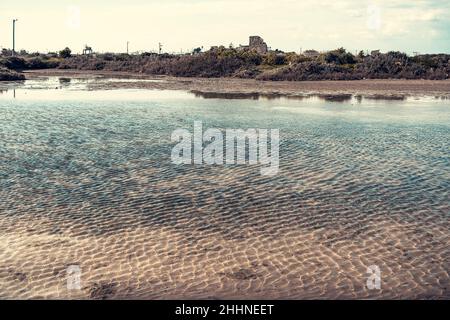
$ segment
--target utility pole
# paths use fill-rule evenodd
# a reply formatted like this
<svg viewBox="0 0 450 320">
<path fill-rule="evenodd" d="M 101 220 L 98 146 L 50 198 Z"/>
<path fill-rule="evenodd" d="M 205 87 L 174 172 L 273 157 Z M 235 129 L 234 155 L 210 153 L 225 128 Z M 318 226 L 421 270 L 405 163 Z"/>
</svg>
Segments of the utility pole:
<svg viewBox="0 0 450 320">
<path fill-rule="evenodd" d="M 129 53 L 129 41 L 127 41 L 127 56 Z"/>
<path fill-rule="evenodd" d="M 15 56 L 15 24 L 17 20 L 18 22 L 18 19 L 13 19 L 13 43 L 12 56 Z"/>
</svg>

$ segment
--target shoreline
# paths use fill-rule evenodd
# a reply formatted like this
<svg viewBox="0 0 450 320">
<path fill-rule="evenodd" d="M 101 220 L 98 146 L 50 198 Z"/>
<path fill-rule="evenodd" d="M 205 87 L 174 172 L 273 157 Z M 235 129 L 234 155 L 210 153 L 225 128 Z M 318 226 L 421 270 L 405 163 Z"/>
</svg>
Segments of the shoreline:
<svg viewBox="0 0 450 320">
<path fill-rule="evenodd" d="M 151 75 L 127 72 L 105 71 L 93 71 L 58 69 L 24 71 L 27 80 L 39 77 L 67 77 L 77 78 L 104 77 L 116 79 L 159 80 L 151 82 L 147 81 L 125 82 L 115 81 L 108 83 L 90 84 L 89 90 L 133 89 L 181 90 L 195 92 L 201 94 L 240 94 L 249 95 L 260 94 L 270 96 L 302 97 L 314 95 L 327 95 L 336 96 L 345 95 L 364 96 L 376 99 L 402 99 L 406 97 L 432 97 L 444 99 L 450 99 L 450 80 L 404 80 L 390 79 L 370 80 L 306 81 L 264 81 L 251 79 L 229 78 L 193 78 Z"/>
</svg>

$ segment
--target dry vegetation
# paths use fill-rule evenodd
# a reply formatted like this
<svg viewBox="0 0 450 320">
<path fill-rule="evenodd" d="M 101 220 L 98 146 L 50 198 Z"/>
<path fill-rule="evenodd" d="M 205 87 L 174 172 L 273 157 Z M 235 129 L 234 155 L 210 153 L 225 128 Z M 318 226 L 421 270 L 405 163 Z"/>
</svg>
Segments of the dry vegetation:
<svg viewBox="0 0 450 320">
<path fill-rule="evenodd" d="M 21 52 L 19 56 L 11 56 L 11 54 L 8 50 L 4 50 L 0 56 L 0 81 L 5 81 L 24 80 L 25 76 L 19 72 L 26 70 L 32 70 L 53 68 L 57 68 L 62 60 L 57 54 L 38 54 L 40 53 L 29 54 L 25 52 Z"/>
<path fill-rule="evenodd" d="M 342 48 L 312 57 L 291 53 L 273 52 L 263 55 L 250 51 L 239 51 L 235 49 L 219 48 L 208 52 L 192 55 L 144 54 L 140 55 L 112 54 L 103 54 L 92 56 L 76 56 L 63 60 L 59 67 L 65 69 L 120 71 L 136 72 L 147 74 L 189 77 L 227 77 L 250 78 L 262 80 L 287 80 L 292 81 L 315 80 L 348 80 L 371 79 L 431 79 L 435 80 L 448 79 L 450 72 L 450 55 L 425 55 L 410 57 L 403 53 L 397 52 L 390 52 L 385 54 L 367 55 L 361 54 L 356 57 Z"/>
<path fill-rule="evenodd" d="M 272 52 L 265 54 L 259 54 L 253 51 L 242 51 L 232 48 L 219 47 L 203 53 L 180 55 L 145 53 L 139 55 L 117 54 L 110 53 L 89 55 L 70 55 L 70 49 L 66 48 L 58 54 L 28 54 L 17 57 L 8 57 L 0 58 L 0 66 L 17 71 L 33 69 L 58 68 L 63 69 L 116 71 L 131 72 L 153 75 L 165 75 L 181 77 L 225 77 L 248 78 L 262 80 L 282 80 L 295 81 L 318 80 L 349 80 L 372 79 L 423 79 L 438 80 L 449 79 L 450 69 L 450 55 L 443 54 L 423 55 L 412 57 L 400 52 L 391 52 L 383 54 L 366 55 L 362 52 L 355 56 L 342 48 L 317 55 L 313 57 L 294 53 Z"/>
</svg>

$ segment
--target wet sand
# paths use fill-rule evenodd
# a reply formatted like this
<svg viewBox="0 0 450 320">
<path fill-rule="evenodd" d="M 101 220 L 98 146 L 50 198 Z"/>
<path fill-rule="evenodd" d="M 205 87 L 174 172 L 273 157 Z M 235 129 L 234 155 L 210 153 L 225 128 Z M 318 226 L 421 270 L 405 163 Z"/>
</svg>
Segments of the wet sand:
<svg viewBox="0 0 450 320">
<path fill-rule="evenodd" d="M 279 95 L 287 96 L 322 95 L 344 95 L 349 94 L 384 99 L 408 96 L 418 97 L 425 96 L 432 96 L 445 99 L 450 99 L 450 80 L 371 80 L 349 81 L 304 81 L 300 82 L 280 81 L 259 81 L 251 79 L 219 78 L 188 78 L 160 76 L 121 72 L 90 71 L 68 70 L 51 69 L 47 70 L 26 71 L 27 78 L 33 78 L 38 76 L 87 77 L 97 76 L 101 77 L 143 79 L 152 79 L 163 80 L 158 82 L 123 82 L 119 81 L 106 84 L 92 84 L 91 89 L 104 90 L 132 88 L 194 91 L 202 93 L 223 93 Z"/>
</svg>

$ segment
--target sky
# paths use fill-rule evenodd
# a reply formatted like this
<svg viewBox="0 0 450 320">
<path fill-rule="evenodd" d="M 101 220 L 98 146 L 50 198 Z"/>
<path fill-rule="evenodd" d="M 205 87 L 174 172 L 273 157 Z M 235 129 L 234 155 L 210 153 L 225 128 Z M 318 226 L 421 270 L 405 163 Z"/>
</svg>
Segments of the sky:
<svg viewBox="0 0 450 320">
<path fill-rule="evenodd" d="M 201 46 L 207 49 L 214 45 L 247 44 L 249 35 L 261 35 L 272 49 L 297 52 L 312 49 L 321 51 L 344 47 L 353 52 L 361 50 L 402 51 L 408 53 L 450 53 L 450 0 L 239 0 L 77 0 L 0 0 L 0 48 L 12 48 L 12 19 L 17 17 L 16 32 L 16 50 L 25 49 L 32 52 L 37 51 L 44 52 L 60 50 L 67 46 L 74 52 L 81 52 L 86 43 L 97 52 L 126 52 L 128 41 L 130 52 L 158 50 L 158 43 L 163 43 L 163 52 L 186 52 Z"/>
</svg>

